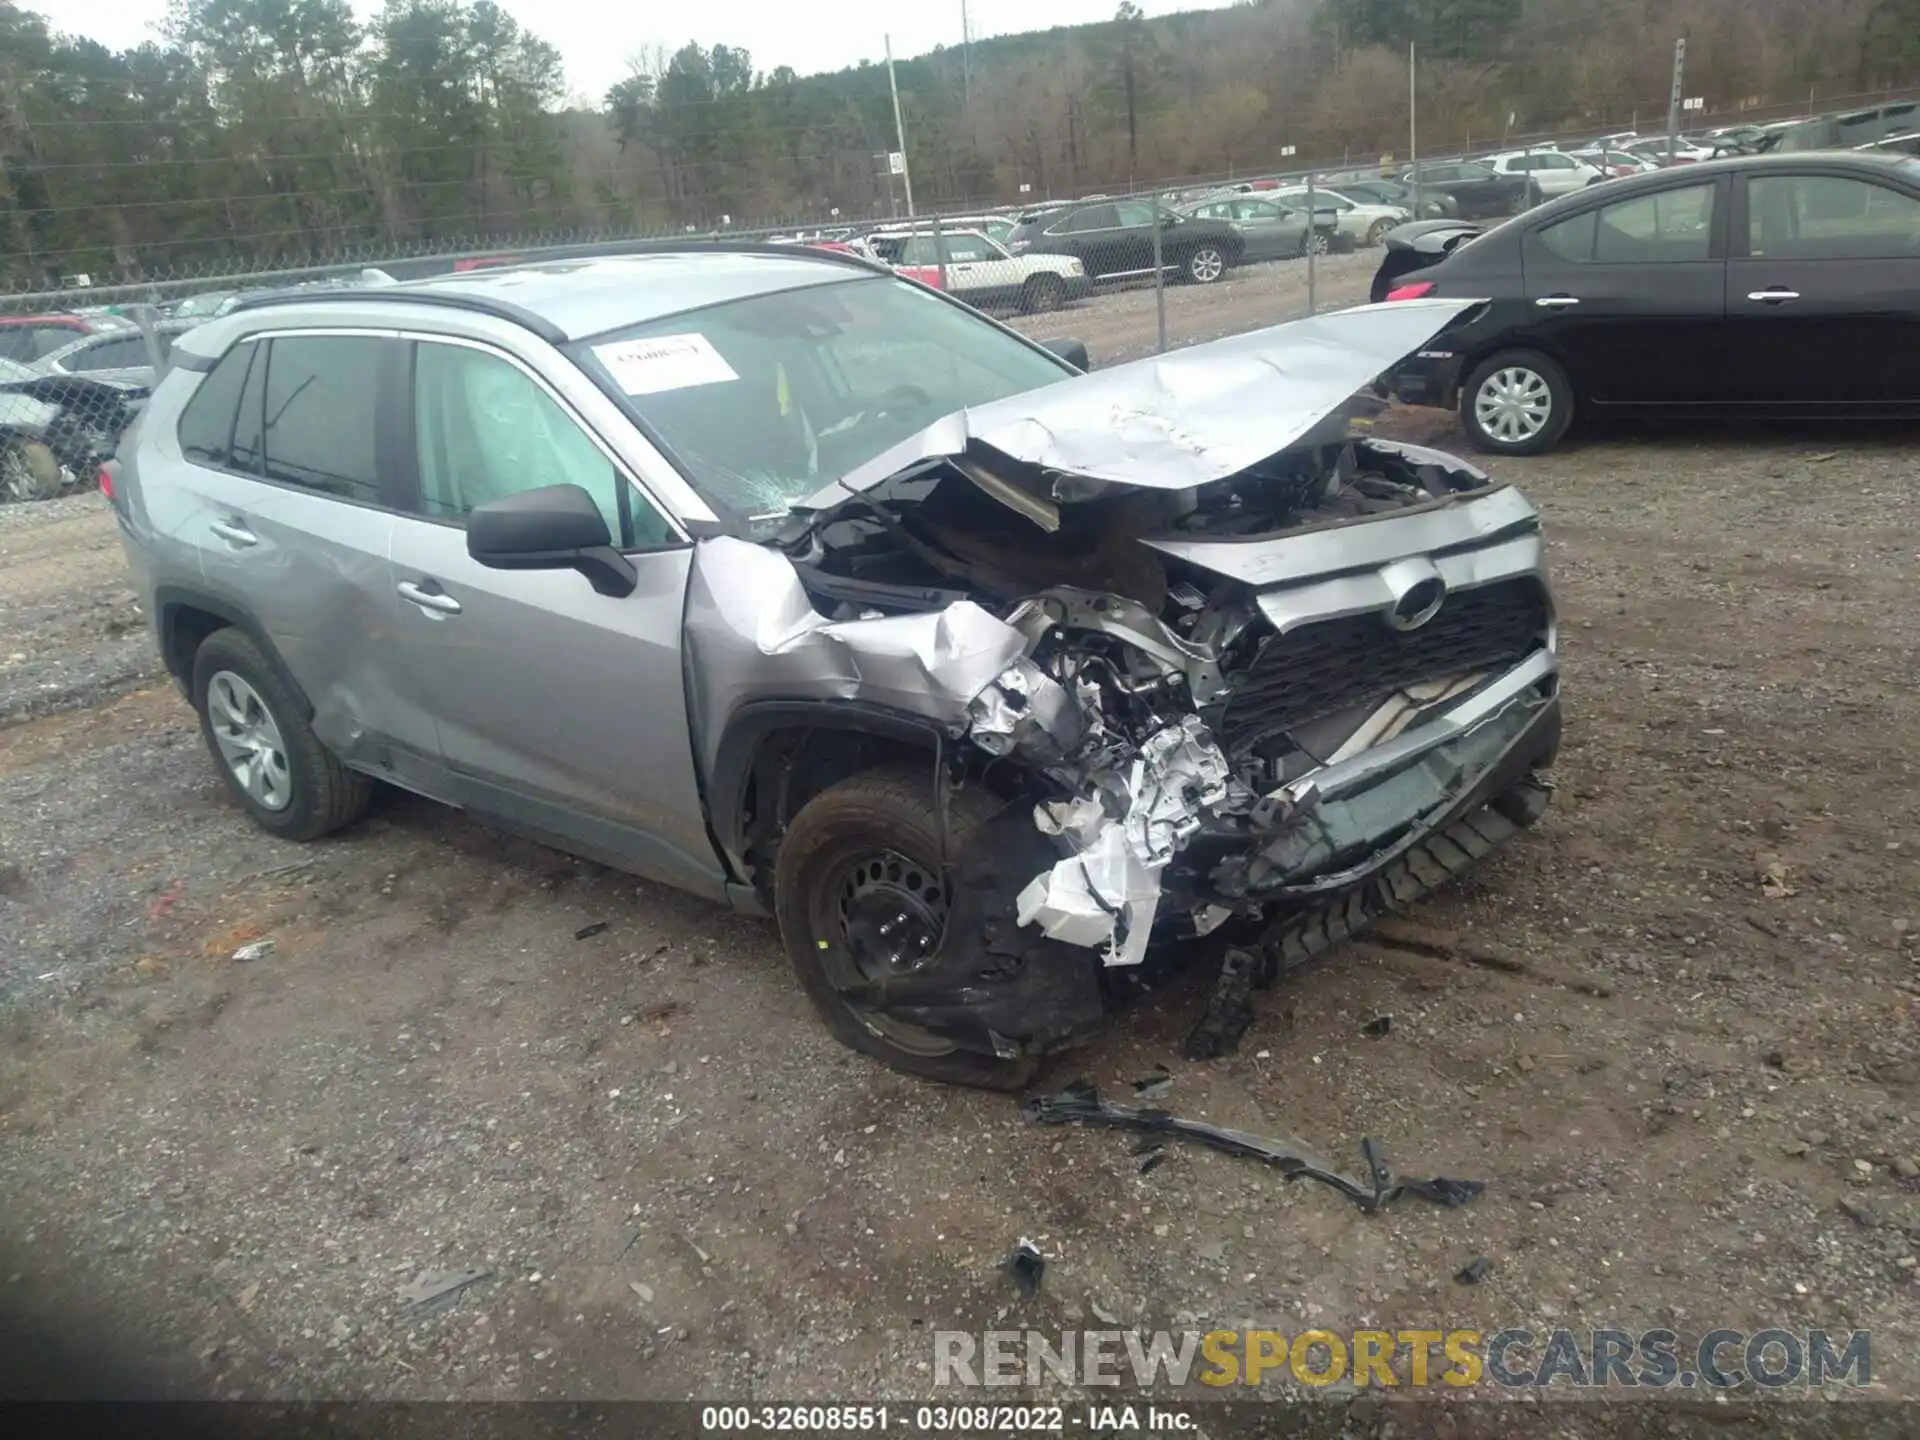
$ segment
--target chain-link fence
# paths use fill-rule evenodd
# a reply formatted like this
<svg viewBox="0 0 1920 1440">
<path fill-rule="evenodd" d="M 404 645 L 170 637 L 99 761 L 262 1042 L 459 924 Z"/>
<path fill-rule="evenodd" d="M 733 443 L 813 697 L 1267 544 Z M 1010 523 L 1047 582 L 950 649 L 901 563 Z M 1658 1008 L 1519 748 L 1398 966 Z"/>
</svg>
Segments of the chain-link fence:
<svg viewBox="0 0 1920 1440">
<path fill-rule="evenodd" d="M 1669 155 L 1665 134 L 1646 137 L 1595 127 L 1582 135 L 1502 137 L 1501 145 L 1396 162 L 1392 156 L 1315 155 L 1289 169 L 997 206 L 942 209 L 940 214 L 794 227 L 758 226 L 670 234 L 553 232 L 426 246 L 356 249 L 298 263 L 223 261 L 191 266 L 148 266 L 134 256 L 117 274 L 76 276 L 61 287 L 0 296 L 0 501 L 36 500 L 91 486 L 160 376 L 175 336 L 260 290 L 373 285 L 549 259 L 582 258 L 741 240 L 852 249 L 1039 335 L 1086 339 L 1096 364 L 1111 364 L 1378 298 L 1383 238 L 1409 219 L 1493 223 L 1569 191 L 1701 153 Z M 1799 118 L 1780 131 L 1789 148 L 1877 137 L 1915 109 L 1888 94 L 1880 105 L 1817 119 Z"/>
<path fill-rule="evenodd" d="M 93 486 L 166 365 L 173 336 L 196 321 L 165 319 L 152 304 L 135 303 L 120 307 L 19 307 L 0 317 L 0 501 L 14 502 L 49 499 Z"/>
</svg>

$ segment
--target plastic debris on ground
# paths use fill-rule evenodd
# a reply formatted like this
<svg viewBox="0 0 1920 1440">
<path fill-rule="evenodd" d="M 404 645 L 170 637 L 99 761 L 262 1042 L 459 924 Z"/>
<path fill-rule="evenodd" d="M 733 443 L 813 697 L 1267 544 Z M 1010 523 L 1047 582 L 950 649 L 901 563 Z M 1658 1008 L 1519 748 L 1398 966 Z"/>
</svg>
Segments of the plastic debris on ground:
<svg viewBox="0 0 1920 1440">
<path fill-rule="evenodd" d="M 1465 1285 L 1477 1285 L 1483 1282 L 1492 1272 L 1492 1263 L 1486 1256 L 1478 1256 L 1454 1275 L 1456 1282 Z"/>
<path fill-rule="evenodd" d="M 399 1290 L 396 1298 L 400 1304 L 414 1310 L 421 1310 L 442 1303 L 450 1303 L 470 1286 L 490 1277 L 493 1272 L 489 1269 L 464 1270 L 423 1270 Z"/>
<path fill-rule="evenodd" d="M 231 956 L 232 962 L 245 963 L 261 959 L 274 951 L 276 943 L 273 939 L 263 939 L 239 947 Z"/>
<path fill-rule="evenodd" d="M 610 922 L 601 921 L 591 923 L 575 931 L 574 935 L 575 941 L 582 941 L 599 935 L 606 932 L 610 927 Z"/>
<path fill-rule="evenodd" d="M 1393 1023 L 1393 1017 L 1389 1014 L 1380 1014 L 1368 1020 L 1362 1028 L 1362 1034 L 1372 1038 L 1381 1038 L 1390 1034 Z"/>
<path fill-rule="evenodd" d="M 1031 1240 L 1023 1238 L 1003 1263 L 1003 1267 L 1024 1297 L 1031 1297 L 1038 1292 L 1045 1270 L 1045 1258 Z"/>
<path fill-rule="evenodd" d="M 1367 1175 L 1364 1183 L 1341 1172 L 1302 1143 L 1283 1137 L 1267 1137 L 1178 1117 L 1164 1110 L 1102 1101 L 1092 1083 L 1080 1082 L 1051 1097 L 1035 1097 L 1022 1110 L 1029 1122 L 1045 1125 L 1075 1123 L 1178 1137 L 1274 1166 L 1288 1179 L 1312 1179 L 1333 1188 L 1355 1202 L 1364 1213 L 1375 1213 L 1405 1194 L 1450 1208 L 1467 1204 L 1485 1190 L 1482 1182 L 1441 1177 L 1423 1180 L 1394 1176 L 1374 1140 L 1364 1137 L 1359 1144 Z"/>
</svg>

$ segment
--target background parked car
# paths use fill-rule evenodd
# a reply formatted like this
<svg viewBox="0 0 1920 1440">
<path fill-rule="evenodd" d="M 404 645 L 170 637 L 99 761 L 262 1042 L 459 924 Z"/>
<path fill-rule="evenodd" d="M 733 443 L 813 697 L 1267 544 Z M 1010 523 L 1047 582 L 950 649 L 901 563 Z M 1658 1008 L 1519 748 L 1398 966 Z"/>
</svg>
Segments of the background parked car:
<svg viewBox="0 0 1920 1440">
<path fill-rule="evenodd" d="M 1849 418 L 1920 412 L 1920 268 L 1914 246 L 1920 231 L 1920 176 L 1905 156 L 1830 152 L 1740 157 L 1653 172 L 1563 198 L 1458 247 L 1429 267 L 1397 275 L 1387 299 L 1470 296 L 1491 302 L 1443 332 L 1391 376 L 1391 390 L 1407 403 L 1458 407 L 1468 435 L 1483 451 L 1527 455 L 1554 445 L 1578 412 L 1730 410 L 1760 415 L 1830 414 Z"/>
<path fill-rule="evenodd" d="M 120 437 L 146 396 L 146 388 L 119 385 L 106 378 L 42 373 L 12 361 L 0 360 L 0 501 L 44 500 L 92 483 L 101 465 L 113 454 Z"/>
<path fill-rule="evenodd" d="M 1591 181 L 1605 177 L 1601 170 L 1571 155 L 1552 149 L 1532 149 L 1489 156 L 1483 163 L 1499 174 L 1524 177 L 1528 204 L 1535 204 L 1586 188 Z"/>
<path fill-rule="evenodd" d="M 1400 182 L 1424 196 L 1429 192 L 1445 195 L 1453 201 L 1459 218 L 1477 219 L 1516 214 L 1525 207 L 1527 184 L 1526 176 L 1502 173 L 1476 161 L 1450 161 L 1419 165 L 1417 172 L 1410 170 L 1399 176 Z"/>
<path fill-rule="evenodd" d="M 1407 210 L 1411 215 L 1414 210 L 1412 190 L 1400 182 L 1363 174 L 1328 175 L 1315 183 L 1361 203 L 1377 204 Z M 1436 191 L 1427 191 L 1421 197 L 1417 219 L 1455 218 L 1458 214 L 1458 205 L 1450 195 Z"/>
<path fill-rule="evenodd" d="M 33 368 L 44 374 L 80 375 L 149 390 L 159 378 L 145 334 L 137 328 L 97 332 L 79 338 L 43 357 Z M 152 328 L 163 365 L 175 336 L 200 323 L 199 319 L 176 319 L 158 321 Z"/>
<path fill-rule="evenodd" d="M 1260 195 L 1218 195 L 1181 211 L 1184 218 L 1228 222 L 1239 233 L 1243 245 L 1242 260 L 1251 262 L 1300 257 L 1310 252 L 1323 255 L 1333 249 L 1339 215 L 1330 207 L 1316 206 L 1318 224 L 1309 226 L 1307 212 L 1286 202 Z"/>
<path fill-rule="evenodd" d="M 948 232 L 943 228 L 937 238 L 932 231 L 900 233 L 886 230 L 867 237 L 867 249 L 876 258 L 979 308 L 1015 308 L 1026 314 L 1051 311 L 1090 294 L 1093 285 L 1079 259 L 1047 251 L 1014 256 L 979 231 L 959 230 Z"/>
<path fill-rule="evenodd" d="M 1182 218 L 1149 200 L 1120 199 L 1056 207 L 1024 213 L 1007 247 L 1012 254 L 1045 253 L 1066 254 L 1080 260 L 1089 278 L 1098 281 L 1153 274 L 1154 235 L 1157 215 L 1163 267 L 1192 283 L 1216 283 L 1241 256 L 1244 246 L 1239 232 L 1225 221 Z"/>
<path fill-rule="evenodd" d="M 1587 182 L 1594 185 L 1608 179 L 1621 178 L 1659 168 L 1652 160 L 1629 151 L 1613 149 L 1601 150 L 1568 151 L 1572 157 L 1600 172 Z"/>
<path fill-rule="evenodd" d="M 1629 153 L 1646 159 L 1656 167 L 1669 165 L 1669 145 L 1665 136 L 1644 138 L 1620 147 Z M 1679 137 L 1673 147 L 1671 164 L 1690 164 L 1714 158 L 1716 148 Z"/>
<path fill-rule="evenodd" d="M 1323 191 L 1316 188 L 1312 195 L 1316 209 L 1330 209 L 1336 213 L 1339 233 L 1356 246 L 1377 246 L 1386 232 L 1413 218 L 1411 209 L 1356 201 L 1332 191 Z M 1276 197 L 1292 205 L 1305 205 L 1308 193 L 1304 186 L 1286 188 L 1276 192 Z"/>
<path fill-rule="evenodd" d="M 21 364 L 30 364 L 83 336 L 110 331 L 132 329 L 132 322 L 120 316 L 101 313 L 86 315 L 71 313 L 0 316 L 0 358 Z"/>
</svg>

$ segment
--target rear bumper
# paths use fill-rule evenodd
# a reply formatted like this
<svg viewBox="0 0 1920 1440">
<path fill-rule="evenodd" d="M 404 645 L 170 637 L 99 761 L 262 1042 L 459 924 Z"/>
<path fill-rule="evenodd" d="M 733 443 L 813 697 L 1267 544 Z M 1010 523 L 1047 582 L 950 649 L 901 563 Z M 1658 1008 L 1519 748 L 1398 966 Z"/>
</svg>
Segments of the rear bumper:
<svg viewBox="0 0 1920 1440">
<path fill-rule="evenodd" d="M 1386 386 L 1393 398 L 1404 404 L 1449 409 L 1455 405 L 1461 381 L 1462 357 L 1456 351 L 1436 349 L 1418 352 L 1389 373 Z"/>
</svg>

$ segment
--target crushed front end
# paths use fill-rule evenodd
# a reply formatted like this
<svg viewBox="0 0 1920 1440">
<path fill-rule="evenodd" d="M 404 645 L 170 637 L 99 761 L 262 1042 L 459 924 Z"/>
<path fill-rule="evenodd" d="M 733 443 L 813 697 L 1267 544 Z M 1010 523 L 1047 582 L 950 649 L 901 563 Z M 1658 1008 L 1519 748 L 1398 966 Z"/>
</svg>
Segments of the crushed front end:
<svg viewBox="0 0 1920 1440">
<path fill-rule="evenodd" d="M 1040 1053 L 1075 1041 L 1142 978 L 1227 951 L 1230 978 L 1275 974 L 1462 870 L 1541 815 L 1560 731 L 1554 620 L 1538 515 L 1518 492 L 1442 452 L 1368 437 L 1352 396 L 1459 309 L 1404 304 L 1330 316 L 1091 375 L 948 420 L 819 499 L 773 546 L 713 541 L 697 560 L 688 616 L 695 710 L 710 738 L 736 710 L 773 696 L 850 706 L 883 731 L 898 714 L 933 732 L 939 783 L 999 807 L 973 853 L 955 856 L 954 906 L 943 943 L 910 980 L 867 997 L 962 1046 L 1004 1056 Z M 764 887 L 787 811 L 764 803 L 729 857 Z"/>
</svg>

